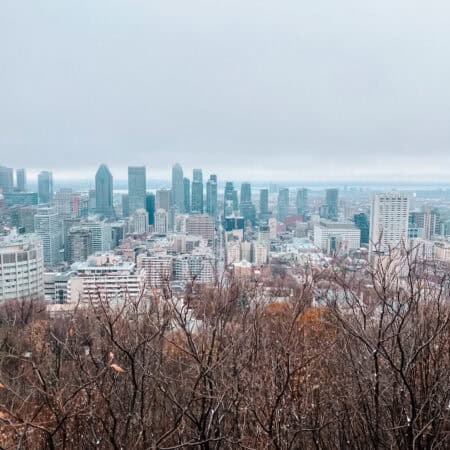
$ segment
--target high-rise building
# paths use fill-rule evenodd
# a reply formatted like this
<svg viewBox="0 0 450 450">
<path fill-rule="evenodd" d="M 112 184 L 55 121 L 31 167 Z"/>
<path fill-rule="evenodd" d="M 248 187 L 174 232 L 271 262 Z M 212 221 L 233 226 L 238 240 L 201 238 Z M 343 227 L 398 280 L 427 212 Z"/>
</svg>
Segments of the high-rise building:
<svg viewBox="0 0 450 450">
<path fill-rule="evenodd" d="M 50 267 L 54 266 L 60 262 L 61 236 L 61 229 L 60 222 L 57 211 L 54 207 L 40 207 L 34 217 L 34 223 L 35 233 L 39 236 L 43 243 L 43 247 L 44 263 L 46 267 Z"/>
<path fill-rule="evenodd" d="M 152 193 L 147 193 L 146 196 L 146 210 L 148 214 L 148 224 L 150 225 L 154 225 L 155 211 L 155 195 Z"/>
<path fill-rule="evenodd" d="M 178 163 L 173 166 L 172 171 L 172 205 L 176 213 L 184 213 L 184 180 L 182 167 Z"/>
<path fill-rule="evenodd" d="M 204 206 L 203 205 L 203 184 L 202 169 L 193 169 L 192 193 L 191 200 L 191 212 L 197 214 L 202 214 Z"/>
<path fill-rule="evenodd" d="M 34 233 L 34 217 L 38 210 L 38 206 L 34 205 L 28 206 L 19 206 L 12 208 L 11 212 L 12 224 L 18 229 L 26 233 Z"/>
<path fill-rule="evenodd" d="M 129 198 L 129 194 L 122 194 L 121 198 L 122 206 L 122 217 L 125 218 L 130 216 Z"/>
<path fill-rule="evenodd" d="M 251 194 L 251 184 L 247 182 L 245 182 L 241 184 L 240 199 L 240 201 L 241 203 L 246 202 L 250 202 L 252 201 Z"/>
<path fill-rule="evenodd" d="M 235 210 L 234 203 L 235 200 L 234 197 L 235 190 L 234 189 L 233 182 L 226 182 L 225 186 L 224 195 L 224 218 L 231 216 Z"/>
<path fill-rule="evenodd" d="M 360 243 L 361 245 L 370 243 L 369 242 L 369 236 L 370 230 L 369 219 L 367 214 L 363 212 L 355 214 L 354 213 L 353 219 L 353 223 L 354 221 L 356 227 L 360 229 L 361 235 Z"/>
<path fill-rule="evenodd" d="M 289 189 L 287 188 L 281 188 L 278 193 L 278 200 L 277 204 L 278 216 L 278 220 L 282 222 L 283 222 L 286 217 L 289 213 Z"/>
<path fill-rule="evenodd" d="M 91 233 L 91 248 L 93 253 L 98 252 L 106 252 L 111 250 L 113 245 L 112 240 L 112 227 L 110 223 L 102 221 L 89 221 L 83 223 L 83 227 L 88 228 Z"/>
<path fill-rule="evenodd" d="M 14 186 L 13 179 L 13 169 L 4 166 L 0 166 L 0 193 L 8 193 L 12 191 Z"/>
<path fill-rule="evenodd" d="M 195 215 L 191 215 L 187 218 L 186 223 L 186 230 L 187 234 L 192 235 L 201 236 L 207 241 L 209 245 L 212 245 L 214 241 L 214 222 L 211 216 L 204 214 L 197 214 Z"/>
<path fill-rule="evenodd" d="M 148 212 L 142 208 L 137 210 L 131 215 L 130 220 L 130 231 L 135 234 L 145 234 L 148 230 Z"/>
<path fill-rule="evenodd" d="M 190 213 L 191 209 L 191 184 L 190 180 L 186 177 L 183 178 L 184 192 L 184 210 L 186 213 Z"/>
<path fill-rule="evenodd" d="M 52 172 L 48 171 L 41 171 L 38 175 L 38 187 L 39 203 L 44 204 L 50 204 L 53 199 L 53 176 Z"/>
<path fill-rule="evenodd" d="M 67 253 L 67 259 L 70 264 L 72 264 L 75 262 L 82 262 L 87 260 L 88 256 L 92 254 L 92 233 L 90 229 L 82 226 L 75 226 L 70 228 L 68 232 Z"/>
<path fill-rule="evenodd" d="M 390 192 L 386 193 L 379 193 L 374 195 L 372 204 L 370 226 L 370 244 L 369 246 L 370 252 L 385 253 L 403 243 L 406 243 L 408 234 L 409 204 L 409 200 L 408 196 L 399 192 Z"/>
<path fill-rule="evenodd" d="M 212 174 L 207 182 L 206 191 L 206 212 L 212 217 L 217 217 L 217 175 Z"/>
<path fill-rule="evenodd" d="M 16 172 L 16 182 L 17 190 L 20 192 L 25 192 L 27 188 L 26 177 L 26 170 L 22 168 L 23 169 L 17 169 Z"/>
<path fill-rule="evenodd" d="M 168 212 L 169 212 L 170 208 L 171 195 L 171 191 L 167 189 L 160 189 L 156 191 L 155 203 L 155 207 L 157 211 L 159 209 L 163 209 Z"/>
<path fill-rule="evenodd" d="M 76 217 L 75 199 L 76 198 L 72 189 L 68 188 L 61 188 L 55 193 L 54 198 L 54 205 L 59 215 L 63 217 Z"/>
<path fill-rule="evenodd" d="M 241 183 L 240 207 L 240 213 L 246 223 L 249 222 L 254 226 L 256 222 L 256 210 L 254 205 L 252 202 L 251 186 L 250 183 Z"/>
<path fill-rule="evenodd" d="M 325 202 L 321 209 L 321 217 L 330 220 L 337 221 L 338 217 L 338 195 L 339 191 L 335 187 L 330 189 L 326 189 Z"/>
<path fill-rule="evenodd" d="M 159 234 L 167 234 L 168 228 L 168 213 L 165 209 L 159 208 L 160 209 L 156 209 L 155 216 L 155 222 L 154 229 L 155 227 L 155 232 Z"/>
<path fill-rule="evenodd" d="M 17 206 L 21 206 L 38 205 L 38 194 L 35 192 L 17 192 L 12 191 L 3 194 L 4 199 L 8 207 Z"/>
<path fill-rule="evenodd" d="M 42 242 L 36 235 L 19 235 L 13 232 L 10 235 L 0 238 L 0 301 L 28 298 L 28 299 L 43 297 L 44 293 L 43 276 L 44 271 L 43 258 L 43 247 Z"/>
<path fill-rule="evenodd" d="M 146 170 L 145 166 L 129 166 L 128 169 L 128 185 L 129 207 L 129 215 L 133 214 L 136 210 L 141 209 L 145 209 L 146 195 Z"/>
<path fill-rule="evenodd" d="M 105 164 L 101 164 L 96 174 L 95 178 L 96 206 L 96 211 L 97 213 L 106 217 L 111 218 L 115 216 L 113 204 L 113 178 L 111 173 L 109 169 Z"/>
<path fill-rule="evenodd" d="M 297 191 L 296 204 L 297 210 L 297 214 L 301 215 L 305 214 L 308 210 L 308 191 L 306 188 L 302 188 Z"/>
<path fill-rule="evenodd" d="M 270 216 L 269 207 L 269 190 L 267 189 L 262 189 L 260 190 L 259 203 L 259 217 L 261 222 L 266 222 Z"/>
</svg>

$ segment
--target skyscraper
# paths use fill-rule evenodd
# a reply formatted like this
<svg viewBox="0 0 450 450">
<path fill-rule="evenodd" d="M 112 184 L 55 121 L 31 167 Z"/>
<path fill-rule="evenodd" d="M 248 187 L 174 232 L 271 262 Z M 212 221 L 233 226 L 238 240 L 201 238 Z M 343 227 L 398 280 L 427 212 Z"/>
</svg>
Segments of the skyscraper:
<svg viewBox="0 0 450 450">
<path fill-rule="evenodd" d="M 13 189 L 13 169 L 4 166 L 0 166 L 0 191 L 3 193 L 8 193 L 12 191 Z"/>
<path fill-rule="evenodd" d="M 129 214 L 132 215 L 136 210 L 145 208 L 146 198 L 146 170 L 145 166 L 129 166 L 128 169 L 128 187 L 129 209 Z"/>
<path fill-rule="evenodd" d="M 267 189 L 261 189 L 260 191 L 259 204 L 259 217 L 262 222 L 264 222 L 268 220 L 270 214 L 269 213 L 269 190 Z"/>
<path fill-rule="evenodd" d="M 241 203 L 246 202 L 251 202 L 251 184 L 247 182 L 245 182 L 241 184 L 240 199 L 240 201 Z"/>
<path fill-rule="evenodd" d="M 302 215 L 308 210 L 308 191 L 306 188 L 302 188 L 297 191 L 296 204 L 297 210 L 297 214 Z"/>
<path fill-rule="evenodd" d="M 109 218 L 114 217 L 113 198 L 113 178 L 111 173 L 108 168 L 105 164 L 101 164 L 97 172 L 95 177 L 96 197 L 96 212 L 99 214 Z"/>
<path fill-rule="evenodd" d="M 186 213 L 190 213 L 191 209 L 191 184 L 190 180 L 186 177 L 183 178 L 184 194 L 184 212 Z"/>
<path fill-rule="evenodd" d="M 26 190 L 26 170 L 24 169 L 17 169 L 16 172 L 16 182 L 17 190 L 20 192 L 25 192 Z"/>
<path fill-rule="evenodd" d="M 369 219 L 367 214 L 363 212 L 355 214 L 354 213 L 353 219 L 353 223 L 354 221 L 356 227 L 360 229 L 361 234 L 360 235 L 360 244 L 368 244 L 369 242 L 369 234 L 370 228 L 369 223 Z"/>
<path fill-rule="evenodd" d="M 338 195 L 339 191 L 335 187 L 330 189 L 326 189 L 325 202 L 322 209 L 322 217 L 330 220 L 337 221 L 338 217 Z"/>
<path fill-rule="evenodd" d="M 154 225 L 155 211 L 155 195 L 152 193 L 147 193 L 146 196 L 146 210 L 148 214 L 148 225 Z"/>
<path fill-rule="evenodd" d="M 183 171 L 181 166 L 178 163 L 173 166 L 172 171 L 172 205 L 176 213 L 184 213 L 184 190 Z"/>
<path fill-rule="evenodd" d="M 163 209 L 169 212 L 170 208 L 171 192 L 169 189 L 160 189 L 156 191 L 155 202 L 155 209 Z"/>
<path fill-rule="evenodd" d="M 404 242 L 406 242 L 408 234 L 409 206 L 409 199 L 406 195 L 399 192 L 391 192 L 387 193 L 379 193 L 374 195 L 372 205 L 370 227 L 370 244 L 369 246 L 370 252 L 384 253 Z"/>
<path fill-rule="evenodd" d="M 60 260 L 61 232 L 60 222 L 57 211 L 54 207 L 43 207 L 38 209 L 38 211 L 34 217 L 34 224 L 35 232 L 41 239 L 43 243 L 44 257 L 44 263 L 46 267 L 51 267 L 57 264 Z"/>
<path fill-rule="evenodd" d="M 212 174 L 207 182 L 206 191 L 206 212 L 212 217 L 217 217 L 217 175 Z"/>
<path fill-rule="evenodd" d="M 289 189 L 287 188 L 281 188 L 278 193 L 278 200 L 277 204 L 278 214 L 278 220 L 282 222 L 286 217 L 289 213 Z"/>
<path fill-rule="evenodd" d="M 241 183 L 240 207 L 240 213 L 243 218 L 245 222 L 251 222 L 252 225 L 255 225 L 256 221 L 256 210 L 251 198 L 251 187 L 250 183 Z"/>
<path fill-rule="evenodd" d="M 44 204 L 50 204 L 53 199 L 53 177 L 52 172 L 48 171 L 43 171 L 38 174 L 38 187 L 39 203 Z"/>
<path fill-rule="evenodd" d="M 203 214 L 203 184 L 202 169 L 193 169 L 192 193 L 191 202 L 191 213 Z"/>
<path fill-rule="evenodd" d="M 235 191 L 234 189 L 233 182 L 226 182 L 225 186 L 224 195 L 224 218 L 228 217 L 233 215 L 234 209 L 234 195 Z"/>
</svg>

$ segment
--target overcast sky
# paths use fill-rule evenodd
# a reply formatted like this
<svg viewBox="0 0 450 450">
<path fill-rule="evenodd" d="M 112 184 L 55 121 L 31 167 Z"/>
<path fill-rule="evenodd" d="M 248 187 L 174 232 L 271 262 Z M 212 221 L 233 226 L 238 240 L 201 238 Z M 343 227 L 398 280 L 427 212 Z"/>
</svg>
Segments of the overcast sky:
<svg viewBox="0 0 450 450">
<path fill-rule="evenodd" d="M 178 160 L 185 168 L 200 167 L 231 179 L 316 180 L 449 180 L 450 164 L 450 3 L 446 0 L 271 0 L 1 0 L 0 11 L 0 165 L 53 170 L 58 177 L 91 177 L 99 163 L 106 162 L 118 178 L 125 174 L 127 165 L 147 164 L 150 177 L 169 177 L 169 167 Z"/>
</svg>

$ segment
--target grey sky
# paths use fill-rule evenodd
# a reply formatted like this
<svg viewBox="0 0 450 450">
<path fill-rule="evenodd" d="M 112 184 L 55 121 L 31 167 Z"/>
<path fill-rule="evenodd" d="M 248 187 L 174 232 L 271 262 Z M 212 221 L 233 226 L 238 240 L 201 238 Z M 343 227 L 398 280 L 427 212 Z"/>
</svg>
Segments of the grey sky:
<svg viewBox="0 0 450 450">
<path fill-rule="evenodd" d="M 275 180 L 399 179 L 448 180 L 450 160 L 450 7 L 448 0 L 316 0 L 312 1 L 220 0 L 4 0 L 0 2 L 0 164 L 51 169 L 63 176 L 92 176 L 98 163 L 106 162 L 118 177 L 125 175 L 127 165 L 146 164 L 155 177 L 169 176 L 171 164 L 178 160 L 186 169 L 198 166 L 227 178 L 244 179 L 271 178 Z"/>
</svg>

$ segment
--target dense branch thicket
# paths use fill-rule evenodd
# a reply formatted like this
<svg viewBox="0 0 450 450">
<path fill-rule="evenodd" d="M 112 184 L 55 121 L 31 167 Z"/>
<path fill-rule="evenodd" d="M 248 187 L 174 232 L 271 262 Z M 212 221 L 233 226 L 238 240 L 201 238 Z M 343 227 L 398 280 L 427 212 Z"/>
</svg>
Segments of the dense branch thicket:
<svg viewBox="0 0 450 450">
<path fill-rule="evenodd" d="M 82 308 L 63 318 L 49 318 L 40 302 L 20 301 L 1 306 L 0 315 L 0 440 L 2 448 L 27 449 L 167 449 L 190 448 L 213 449 L 300 449 L 442 449 L 450 447 L 450 410 L 449 281 L 438 271 L 422 270 L 410 261 L 407 272 L 401 279 L 384 263 L 371 273 L 359 274 L 342 270 L 317 271 L 305 269 L 300 279 L 287 297 L 275 298 L 257 282 L 232 282 L 191 295 L 182 303 L 167 290 L 164 296 L 125 302 L 121 308 L 109 308 L 107 302 L 97 299 L 90 309 Z"/>
</svg>

